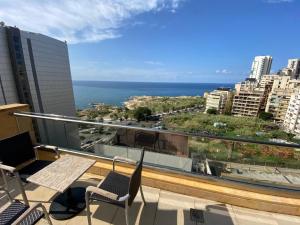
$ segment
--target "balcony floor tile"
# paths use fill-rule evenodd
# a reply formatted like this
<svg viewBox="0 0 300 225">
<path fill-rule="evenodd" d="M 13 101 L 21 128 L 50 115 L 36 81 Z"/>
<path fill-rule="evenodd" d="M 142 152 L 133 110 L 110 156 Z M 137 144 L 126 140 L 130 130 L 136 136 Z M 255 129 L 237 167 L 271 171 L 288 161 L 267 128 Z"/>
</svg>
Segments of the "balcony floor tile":
<svg viewBox="0 0 300 225">
<path fill-rule="evenodd" d="M 232 225 L 236 225 L 238 224 L 236 220 L 235 215 L 231 206 L 231 205 L 224 204 L 217 202 L 204 199 L 196 199 L 195 202 L 195 209 L 199 209 L 204 211 L 204 219 L 205 223 L 204 224 L 210 225 L 217 224 Z"/>
<path fill-rule="evenodd" d="M 264 225 L 278 225 L 277 221 L 275 219 L 272 214 L 272 213 L 260 211 L 244 208 L 239 207 L 235 206 L 232 206 L 235 215 L 236 221 L 237 219 L 238 224 L 245 225 L 255 225 L 259 224 Z"/>
<path fill-rule="evenodd" d="M 300 225 L 300 217 L 293 216 L 289 216 L 285 215 L 272 213 L 272 215 L 275 219 L 278 225 L 287 225 L 285 224 L 292 225 Z"/>
<path fill-rule="evenodd" d="M 195 206 L 195 202 L 194 198 L 187 196 L 165 191 L 160 191 L 160 193 L 157 210 L 156 212 L 155 225 L 171 225 L 175 224 L 182 225 L 196 225 L 196 223 L 190 220 L 190 211 L 189 213 L 190 208 L 194 208 Z"/>
</svg>

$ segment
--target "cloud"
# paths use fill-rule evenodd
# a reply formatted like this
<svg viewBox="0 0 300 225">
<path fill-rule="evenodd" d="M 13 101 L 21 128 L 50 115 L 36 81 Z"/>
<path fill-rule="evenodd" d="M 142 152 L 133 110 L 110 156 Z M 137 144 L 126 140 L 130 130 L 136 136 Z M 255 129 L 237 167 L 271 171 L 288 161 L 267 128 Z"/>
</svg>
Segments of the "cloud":
<svg viewBox="0 0 300 225">
<path fill-rule="evenodd" d="M 182 71 L 171 69 L 164 68 L 160 67 L 156 68 L 143 68 L 131 67 L 109 68 L 84 67 L 80 68 L 75 68 L 71 65 L 72 71 L 72 76 L 73 80 L 89 80 L 112 81 L 151 82 L 193 82 L 197 83 L 202 82 L 209 82 L 216 83 L 216 76 L 214 72 L 208 73 L 204 71 L 193 71 L 191 74 L 191 71 Z M 233 73 L 230 80 L 227 76 L 218 76 L 218 83 L 229 83 L 231 84 L 239 81 L 245 78 L 240 76 Z"/>
<path fill-rule="evenodd" d="M 142 68 L 132 67 L 110 68 L 98 68 L 92 66 L 88 68 L 72 68 L 72 76 L 74 80 L 82 80 L 80 79 L 89 80 L 93 80 L 116 81 L 141 81 L 143 82 L 150 81 L 154 82 L 159 81 L 165 81 L 163 82 L 171 81 L 175 81 L 177 75 L 183 75 L 185 73 L 171 70 L 167 70 L 160 67 L 158 68 Z"/>
<path fill-rule="evenodd" d="M 154 61 L 148 60 L 150 61 L 144 61 L 145 64 L 152 65 L 160 66 L 164 65 L 162 62 L 158 61 Z"/>
<path fill-rule="evenodd" d="M 203 68 L 196 68 L 193 70 L 187 70 L 178 68 L 168 67 L 164 66 L 158 67 L 151 66 L 147 67 L 140 63 L 136 63 L 132 65 L 124 65 L 117 67 L 113 64 L 109 65 L 103 65 L 95 64 L 89 61 L 83 61 L 82 64 L 78 65 L 78 62 L 71 62 L 72 78 L 74 80 L 89 80 L 112 81 L 127 81 L 150 82 L 193 82 L 197 83 L 202 82 L 209 82 L 216 83 L 216 77 L 218 83 L 233 83 L 238 82 L 244 79 L 244 75 L 241 75 L 241 72 L 232 72 L 229 80 L 227 75 L 216 75 L 215 71 L 203 70 Z"/>
<path fill-rule="evenodd" d="M 220 70 L 216 70 L 215 73 L 220 74 L 231 74 L 232 72 L 226 69 L 222 69 Z"/>
<path fill-rule="evenodd" d="M 290 3 L 294 1 L 295 0 L 265 0 L 264 2 L 273 4 L 276 3 Z"/>
<path fill-rule="evenodd" d="M 62 40 L 66 40 L 70 43 L 89 42 L 95 42 L 107 39 L 117 38 L 121 36 L 120 29 L 123 26 L 131 19 L 140 14 L 150 12 L 158 12 L 163 10 L 167 10 L 174 13 L 183 0 L 32 0 L 28 1 L 20 0 L 0 0 L 0 20 L 3 20 L 7 25 L 16 26 L 24 30 L 41 33 Z"/>
</svg>

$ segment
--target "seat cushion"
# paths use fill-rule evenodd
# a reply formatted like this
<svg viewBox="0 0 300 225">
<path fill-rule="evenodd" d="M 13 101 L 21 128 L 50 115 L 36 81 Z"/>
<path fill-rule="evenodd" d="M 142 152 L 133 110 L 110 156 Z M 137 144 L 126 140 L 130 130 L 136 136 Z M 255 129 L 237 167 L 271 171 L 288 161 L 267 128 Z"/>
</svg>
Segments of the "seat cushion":
<svg viewBox="0 0 300 225">
<path fill-rule="evenodd" d="M 107 191 L 115 194 L 118 195 L 118 198 L 122 197 L 128 194 L 129 184 L 130 178 L 124 175 L 111 171 L 103 181 L 99 187 L 100 188 Z M 106 202 L 112 204 L 125 208 L 125 202 L 121 202 L 109 199 L 104 196 L 93 193 L 91 196 L 91 199 L 98 201 Z"/>
<path fill-rule="evenodd" d="M 29 207 L 17 200 L 15 200 L 5 209 L 0 213 L 0 225 L 9 225 L 11 224 L 21 216 Z M 35 224 L 44 216 L 43 212 L 40 211 L 35 209 L 36 210 L 31 211 L 22 221 L 20 224 L 21 225 L 31 225 Z"/>
<path fill-rule="evenodd" d="M 53 162 L 52 161 L 38 160 L 37 160 L 30 164 L 18 171 L 22 180 L 23 180 L 25 183 L 27 178 L 40 170 L 49 165 Z"/>
<path fill-rule="evenodd" d="M 28 206 L 25 205 L 19 201 L 14 201 L 4 210 L 0 213 L 0 225 L 6 225 L 10 224 L 18 218 L 23 213 L 28 209 Z"/>
<path fill-rule="evenodd" d="M 23 220 L 20 224 L 21 225 L 33 225 L 37 223 L 40 219 L 44 217 L 44 213 L 42 211 L 38 210 L 34 209 L 36 210 L 31 211 Z"/>
</svg>

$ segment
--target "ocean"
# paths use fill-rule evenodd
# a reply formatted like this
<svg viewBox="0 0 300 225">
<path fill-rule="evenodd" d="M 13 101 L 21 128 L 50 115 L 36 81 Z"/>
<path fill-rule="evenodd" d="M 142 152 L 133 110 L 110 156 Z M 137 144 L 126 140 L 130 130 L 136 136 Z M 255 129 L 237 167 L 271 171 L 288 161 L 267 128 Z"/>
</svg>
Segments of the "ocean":
<svg viewBox="0 0 300 225">
<path fill-rule="evenodd" d="M 234 84 L 206 83 L 171 83 L 137 82 L 126 82 L 104 81 L 73 81 L 73 89 L 74 91 L 76 108 L 79 109 L 85 108 L 90 106 L 90 103 L 103 103 L 107 104 L 112 105 L 122 106 L 123 102 L 127 100 L 132 96 L 140 96 L 144 95 L 153 96 L 203 96 L 204 92 L 213 90 L 219 87 L 226 87 L 233 88 Z"/>
</svg>

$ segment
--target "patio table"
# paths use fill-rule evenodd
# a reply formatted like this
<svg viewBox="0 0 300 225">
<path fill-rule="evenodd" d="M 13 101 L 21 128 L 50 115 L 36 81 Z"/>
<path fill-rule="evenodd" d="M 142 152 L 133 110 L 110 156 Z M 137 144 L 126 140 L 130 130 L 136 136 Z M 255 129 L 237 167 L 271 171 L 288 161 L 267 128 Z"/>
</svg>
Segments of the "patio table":
<svg viewBox="0 0 300 225">
<path fill-rule="evenodd" d="M 72 155 L 65 155 L 63 156 L 44 168 L 31 176 L 27 178 L 27 181 L 42 186 L 52 189 L 60 193 L 53 201 L 50 206 L 49 213 L 53 218 L 59 220 L 63 220 L 68 219 L 73 217 L 82 211 L 85 207 L 85 187 L 71 187 L 71 185 L 91 167 L 95 162 L 95 160 L 85 158 Z"/>
</svg>

